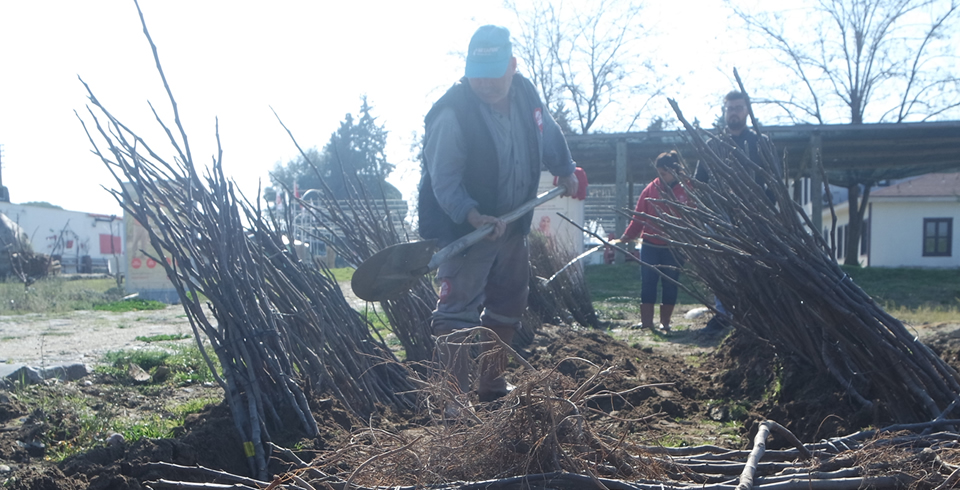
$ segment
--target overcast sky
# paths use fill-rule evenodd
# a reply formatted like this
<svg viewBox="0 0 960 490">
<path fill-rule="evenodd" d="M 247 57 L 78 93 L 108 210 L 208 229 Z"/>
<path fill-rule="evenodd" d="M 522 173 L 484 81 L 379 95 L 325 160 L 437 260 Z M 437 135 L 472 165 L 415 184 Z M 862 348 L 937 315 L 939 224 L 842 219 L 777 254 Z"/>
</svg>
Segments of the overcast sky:
<svg viewBox="0 0 960 490">
<path fill-rule="evenodd" d="M 404 193 L 411 191 L 418 177 L 419 164 L 412 161 L 411 144 L 431 103 L 463 73 L 461 54 L 475 28 L 491 22 L 516 29 L 512 15 L 502 9 L 500 0 L 318 1 L 141 0 L 141 5 L 198 163 L 210 162 L 215 152 L 215 124 L 218 117 L 225 171 L 250 198 L 260 184 L 269 186 L 268 173 L 275 163 L 295 158 L 297 151 L 269 108 L 273 108 L 304 147 L 322 147 L 348 111 L 355 114 L 365 93 L 375 114 L 390 133 L 387 157 L 399 167 L 392 179 Z M 70 210 L 110 214 L 122 213 L 118 205 L 101 186 L 115 188 L 117 183 L 95 155 L 74 111 L 90 122 L 81 77 L 111 112 L 154 146 L 165 142 L 146 102 L 150 101 L 169 122 L 171 111 L 132 0 L 0 1 L 0 143 L 2 150 L 2 184 L 9 189 L 12 202 L 46 201 Z M 682 26 L 684 31 L 661 37 L 648 48 L 664 55 L 671 77 L 682 80 L 666 94 L 679 100 L 687 118 L 713 121 L 719 97 L 731 88 L 728 65 L 720 54 L 733 46 L 719 2 L 694 0 L 649 1 L 642 18 L 645 25 Z M 665 98 L 655 102 L 666 108 Z"/>
</svg>

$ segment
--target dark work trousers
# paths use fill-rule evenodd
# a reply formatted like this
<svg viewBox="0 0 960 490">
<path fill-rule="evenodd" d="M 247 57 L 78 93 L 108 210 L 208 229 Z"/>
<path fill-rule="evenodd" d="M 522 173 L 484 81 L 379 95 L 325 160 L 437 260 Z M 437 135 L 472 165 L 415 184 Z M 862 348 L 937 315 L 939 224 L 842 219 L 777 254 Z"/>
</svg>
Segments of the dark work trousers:
<svg viewBox="0 0 960 490">
<path fill-rule="evenodd" d="M 506 234 L 495 241 L 483 240 L 467 249 L 463 254 L 451 258 L 440 265 L 437 274 L 437 279 L 440 284 L 440 298 L 434 312 L 432 325 L 434 333 L 442 334 L 454 330 L 478 326 L 509 327 L 519 330 L 521 317 L 526 307 L 529 290 L 529 265 L 526 235 L 508 227 Z"/>
<path fill-rule="evenodd" d="M 657 283 L 662 281 L 662 304 L 675 305 L 677 301 L 678 293 L 677 285 L 667 280 L 662 279 L 659 273 L 653 267 L 641 266 L 641 303 L 654 305 L 657 301 Z M 652 245 L 645 243 L 641 247 L 640 257 L 642 262 L 655 266 L 667 276 L 675 280 L 679 278 L 682 261 L 679 261 L 669 247 Z"/>
</svg>

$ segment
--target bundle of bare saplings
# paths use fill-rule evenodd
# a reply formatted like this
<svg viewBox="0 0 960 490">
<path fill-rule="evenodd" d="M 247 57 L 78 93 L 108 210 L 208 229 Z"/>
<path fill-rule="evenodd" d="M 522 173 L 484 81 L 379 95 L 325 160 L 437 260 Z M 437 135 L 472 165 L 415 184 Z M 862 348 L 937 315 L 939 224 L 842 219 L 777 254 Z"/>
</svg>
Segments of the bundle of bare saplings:
<svg viewBox="0 0 960 490">
<path fill-rule="evenodd" d="M 375 198 L 354 168 L 348 168 L 338 159 L 340 176 L 346 196 L 338 195 L 325 183 L 317 163 L 313 161 L 308 153 L 302 150 L 290 130 L 284 126 L 303 158 L 317 175 L 321 187 L 310 192 L 308 199 L 298 199 L 300 215 L 297 225 L 298 232 L 305 238 L 322 243 L 347 264 L 357 266 L 378 252 L 391 246 L 411 240 L 401 216 L 391 211 L 384 197 Z M 365 303 L 370 317 L 376 317 L 382 314 L 403 348 L 408 361 L 429 361 L 432 355 L 433 343 L 430 335 L 429 318 L 438 297 L 429 279 L 424 276 L 411 283 L 411 287 L 378 302 L 382 311 L 377 311 L 375 304 Z M 292 206 L 285 209 L 287 223 L 293 223 Z M 386 196 L 382 188 L 376 195 Z"/>
<path fill-rule="evenodd" d="M 120 205 L 148 230 L 150 244 L 142 250 L 165 269 L 188 315 L 201 353 L 207 341 L 218 357 L 220 372 L 216 379 L 224 391 L 253 476 L 264 479 L 272 451 L 271 434 L 296 424 L 307 437 L 319 434 L 309 397 L 333 393 L 353 415 L 363 418 L 387 406 L 399 412 L 412 408 L 415 402 L 406 370 L 396 360 L 390 350 L 372 335 L 368 323 L 346 301 L 335 279 L 297 257 L 288 228 L 278 221 L 265 218 L 260 209 L 236 197 L 233 184 L 223 176 L 221 155 L 217 155 L 211 169 L 202 177 L 197 170 L 186 134 L 180 124 L 177 105 L 160 70 L 175 116 L 176 126 L 163 125 L 175 156 L 170 161 L 113 116 L 88 89 L 94 130 L 86 129 L 95 151 L 125 190 L 113 192 Z M 218 372 L 210 358 L 206 358 L 212 372 Z"/>
<path fill-rule="evenodd" d="M 739 330 L 748 331 L 769 342 L 778 353 L 798 359 L 807 369 L 830 374 L 852 399 L 875 414 L 878 419 L 902 423 L 926 421 L 950 416 L 960 391 L 960 376 L 867 295 L 833 260 L 830 248 L 772 170 L 779 161 L 773 146 L 767 138 L 759 138 L 761 162 L 754 162 L 729 139 L 711 136 L 687 123 L 675 102 L 670 101 L 686 129 L 685 134 L 700 156 L 699 164 L 709 170 L 709 182 L 691 181 L 689 192 L 696 204 L 688 207 L 675 202 L 668 203 L 676 211 L 657 218 L 669 243 L 684 254 L 691 274 L 716 295 Z"/>
</svg>

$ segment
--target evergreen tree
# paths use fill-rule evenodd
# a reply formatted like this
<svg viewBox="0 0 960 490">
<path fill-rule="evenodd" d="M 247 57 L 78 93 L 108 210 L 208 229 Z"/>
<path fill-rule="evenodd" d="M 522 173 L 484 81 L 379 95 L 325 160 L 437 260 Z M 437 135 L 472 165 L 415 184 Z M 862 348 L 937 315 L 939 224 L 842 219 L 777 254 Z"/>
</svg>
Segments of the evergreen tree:
<svg viewBox="0 0 960 490">
<path fill-rule="evenodd" d="M 396 166 L 388 162 L 385 152 L 386 140 L 388 133 L 384 126 L 379 124 L 371 113 L 372 107 L 368 104 L 367 97 L 362 96 L 358 120 L 350 113 L 346 114 L 338 129 L 332 134 L 321 152 L 314 148 L 306 151 L 308 161 L 302 155 L 284 164 L 277 163 L 271 173 L 271 181 L 275 187 L 264 192 L 264 198 L 272 202 L 284 186 L 293 191 L 295 182 L 301 195 L 310 189 L 321 189 L 325 185 L 330 188 L 338 199 L 345 199 L 352 192 L 361 193 L 359 186 L 361 182 L 369 198 L 400 199 L 402 194 L 385 180 Z"/>
</svg>

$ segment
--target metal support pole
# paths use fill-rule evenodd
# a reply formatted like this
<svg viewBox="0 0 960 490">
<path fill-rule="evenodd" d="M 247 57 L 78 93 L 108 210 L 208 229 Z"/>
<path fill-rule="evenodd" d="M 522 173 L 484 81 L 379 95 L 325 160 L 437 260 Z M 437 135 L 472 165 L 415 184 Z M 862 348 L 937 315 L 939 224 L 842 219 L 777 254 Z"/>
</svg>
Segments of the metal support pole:
<svg viewBox="0 0 960 490">
<path fill-rule="evenodd" d="M 815 228 L 814 233 L 822 234 L 822 229 L 823 197 L 824 193 L 823 188 L 824 183 L 821 176 L 822 166 L 822 145 L 821 136 L 819 131 L 815 131 L 811 134 L 810 141 L 810 152 L 811 158 L 810 163 L 811 173 L 810 182 L 811 220 Z"/>
<path fill-rule="evenodd" d="M 628 159 L 626 139 L 620 138 L 616 143 L 615 180 L 615 200 L 617 208 L 622 208 L 633 209 L 628 201 L 626 175 L 627 175 L 627 163 Z M 626 217 L 618 213 L 615 216 L 616 237 L 622 236 L 626 228 L 627 222 Z M 618 264 L 623 263 L 625 259 L 622 253 L 617 253 L 614 262 Z"/>
</svg>

